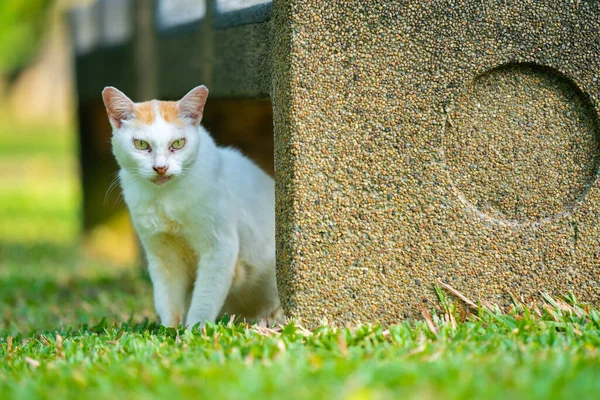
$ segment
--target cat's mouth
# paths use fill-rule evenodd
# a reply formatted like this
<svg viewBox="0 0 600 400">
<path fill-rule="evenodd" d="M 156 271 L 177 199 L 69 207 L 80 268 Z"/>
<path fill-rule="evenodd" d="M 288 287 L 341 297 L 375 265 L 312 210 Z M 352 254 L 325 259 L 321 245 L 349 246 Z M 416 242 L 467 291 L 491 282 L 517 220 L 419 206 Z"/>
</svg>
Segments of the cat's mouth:
<svg viewBox="0 0 600 400">
<path fill-rule="evenodd" d="M 157 185 L 160 186 L 164 184 L 169 181 L 172 177 L 172 175 L 167 176 L 165 175 L 159 175 L 152 179 L 152 182 Z"/>
</svg>

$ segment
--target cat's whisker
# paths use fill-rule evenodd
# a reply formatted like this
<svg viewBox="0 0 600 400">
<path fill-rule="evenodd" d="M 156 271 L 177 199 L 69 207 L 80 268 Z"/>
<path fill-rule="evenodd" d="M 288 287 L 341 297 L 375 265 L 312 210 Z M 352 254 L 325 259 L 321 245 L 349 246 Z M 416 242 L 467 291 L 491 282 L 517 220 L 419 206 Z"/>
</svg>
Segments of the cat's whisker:
<svg viewBox="0 0 600 400">
<path fill-rule="evenodd" d="M 104 199 L 103 205 L 105 205 L 106 206 L 108 198 L 114 189 L 120 182 L 120 178 L 118 174 L 118 170 L 112 175 L 116 175 L 115 176 L 111 182 L 105 194 Z"/>
<path fill-rule="evenodd" d="M 120 192 L 115 201 L 114 206 L 117 206 L 122 203 L 122 202 L 124 198 L 123 194 L 124 193 Z"/>
</svg>

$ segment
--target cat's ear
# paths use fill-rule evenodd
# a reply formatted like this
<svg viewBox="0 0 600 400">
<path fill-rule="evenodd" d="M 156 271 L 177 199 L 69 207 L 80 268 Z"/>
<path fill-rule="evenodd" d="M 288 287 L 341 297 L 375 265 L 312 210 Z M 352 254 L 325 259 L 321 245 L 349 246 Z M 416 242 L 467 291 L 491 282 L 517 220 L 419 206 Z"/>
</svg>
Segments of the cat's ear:
<svg viewBox="0 0 600 400">
<path fill-rule="evenodd" d="M 208 96 L 209 90 L 203 85 L 196 87 L 186 94 L 178 103 L 181 118 L 190 120 L 194 126 L 198 125 L 202 119 L 204 106 Z"/>
<path fill-rule="evenodd" d="M 105 87 L 102 93 L 103 100 L 105 105 L 110 122 L 114 129 L 120 128 L 125 120 L 128 120 L 134 118 L 134 104 L 124 93 L 113 87 Z"/>
</svg>

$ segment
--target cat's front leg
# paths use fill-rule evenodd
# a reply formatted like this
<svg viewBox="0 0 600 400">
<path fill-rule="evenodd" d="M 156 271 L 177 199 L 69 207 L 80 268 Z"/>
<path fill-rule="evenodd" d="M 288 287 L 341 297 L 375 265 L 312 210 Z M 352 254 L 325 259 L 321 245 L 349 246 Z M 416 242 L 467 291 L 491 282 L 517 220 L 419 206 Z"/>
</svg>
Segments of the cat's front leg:
<svg viewBox="0 0 600 400">
<path fill-rule="evenodd" d="M 186 312 L 188 292 L 190 286 L 188 280 L 178 274 L 174 274 L 170 271 L 166 270 L 165 265 L 161 262 L 151 263 L 149 265 L 149 270 L 153 286 L 154 302 L 156 311 L 159 316 L 162 325 L 169 327 L 177 327 L 178 324 L 183 324 L 186 317 Z"/>
<path fill-rule="evenodd" d="M 186 324 L 190 328 L 198 323 L 205 324 L 206 321 L 214 322 L 216 320 L 229 292 L 238 255 L 238 241 L 233 239 L 218 244 L 215 248 L 211 249 L 200 257 L 196 278 Z"/>
<path fill-rule="evenodd" d="M 147 248 L 148 267 L 153 286 L 155 308 L 163 325 L 169 327 L 174 327 L 185 322 L 186 312 L 189 305 L 190 292 L 192 284 L 192 280 L 188 268 L 176 251 L 166 246 L 159 240 L 155 239 L 145 241 L 151 244 Z"/>
</svg>

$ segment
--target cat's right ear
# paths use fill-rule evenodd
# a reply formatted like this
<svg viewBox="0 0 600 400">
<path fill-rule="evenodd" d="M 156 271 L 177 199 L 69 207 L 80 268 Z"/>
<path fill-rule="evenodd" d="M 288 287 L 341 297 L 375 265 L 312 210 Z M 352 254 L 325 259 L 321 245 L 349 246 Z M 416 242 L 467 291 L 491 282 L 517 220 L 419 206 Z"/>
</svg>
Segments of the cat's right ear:
<svg viewBox="0 0 600 400">
<path fill-rule="evenodd" d="M 134 117 L 134 104 L 124 93 L 113 87 L 105 87 L 102 93 L 103 100 L 106 108 L 110 123 L 114 129 L 118 129 L 123 125 L 123 121 L 131 119 Z"/>
</svg>

